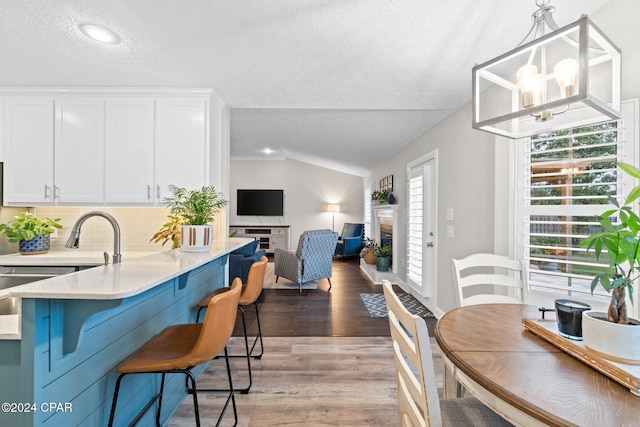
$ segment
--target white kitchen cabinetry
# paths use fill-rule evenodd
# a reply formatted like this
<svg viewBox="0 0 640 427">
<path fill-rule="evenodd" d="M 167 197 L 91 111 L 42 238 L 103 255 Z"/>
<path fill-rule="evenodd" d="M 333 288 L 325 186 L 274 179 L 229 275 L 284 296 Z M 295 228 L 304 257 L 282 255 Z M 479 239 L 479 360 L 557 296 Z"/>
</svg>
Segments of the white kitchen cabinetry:
<svg viewBox="0 0 640 427">
<path fill-rule="evenodd" d="M 5 204 L 19 206 L 54 204 L 76 205 L 93 204 L 163 205 L 164 198 L 168 196 L 167 186 L 171 184 L 192 189 L 209 185 L 209 92 L 203 91 L 195 95 L 183 94 L 170 90 L 156 93 L 144 90 L 99 91 L 95 90 L 61 90 L 57 89 L 26 94 L 20 93 L 4 96 L 2 136 L 5 166 L 4 195 Z"/>
<path fill-rule="evenodd" d="M 63 203 L 101 203 L 103 199 L 103 118 L 104 111 L 102 101 L 88 98 L 60 99 L 25 96 L 5 99 L 5 131 L 4 135 L 5 153 L 5 203 L 16 205 Z"/>
<path fill-rule="evenodd" d="M 105 202 L 110 203 L 153 204 L 155 191 L 154 186 L 154 102 L 153 98 L 129 97 L 108 98 L 106 104 L 106 122 L 105 171 Z"/>
<path fill-rule="evenodd" d="M 3 138 L 4 146 L 4 199 L 5 203 L 23 204 L 28 203 L 51 203 L 53 199 L 53 174 L 54 126 L 54 103 L 52 98 L 34 97 L 5 97 Z"/>
<path fill-rule="evenodd" d="M 104 99 L 79 97 L 55 99 L 55 128 L 53 197 L 55 203 L 68 204 L 98 204 L 104 202 Z"/>
<path fill-rule="evenodd" d="M 209 149 L 207 141 L 209 140 L 208 123 L 208 99 L 201 97 L 168 97 L 156 99 L 155 151 L 155 179 L 156 201 L 159 205 L 169 195 L 167 188 L 170 184 L 189 189 L 196 189 L 208 184 Z"/>
</svg>

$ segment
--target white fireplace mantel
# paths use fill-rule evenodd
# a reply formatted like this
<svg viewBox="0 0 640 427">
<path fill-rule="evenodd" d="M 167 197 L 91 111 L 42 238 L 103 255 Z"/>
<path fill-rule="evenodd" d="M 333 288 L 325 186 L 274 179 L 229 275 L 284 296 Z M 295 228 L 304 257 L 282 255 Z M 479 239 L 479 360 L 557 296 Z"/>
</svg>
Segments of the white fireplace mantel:
<svg viewBox="0 0 640 427">
<path fill-rule="evenodd" d="M 392 204 L 385 204 L 372 206 L 373 218 L 372 232 L 371 237 L 378 243 L 380 243 L 380 218 L 391 218 L 392 226 L 392 253 L 394 257 L 398 252 L 398 212 L 399 206 Z M 379 284 L 383 278 L 388 280 L 392 283 L 397 283 L 397 266 L 398 262 L 397 258 L 392 258 L 391 271 L 383 273 L 376 271 L 375 265 L 364 264 L 364 260 L 361 260 L 361 268 L 371 279 L 374 283 Z"/>
</svg>

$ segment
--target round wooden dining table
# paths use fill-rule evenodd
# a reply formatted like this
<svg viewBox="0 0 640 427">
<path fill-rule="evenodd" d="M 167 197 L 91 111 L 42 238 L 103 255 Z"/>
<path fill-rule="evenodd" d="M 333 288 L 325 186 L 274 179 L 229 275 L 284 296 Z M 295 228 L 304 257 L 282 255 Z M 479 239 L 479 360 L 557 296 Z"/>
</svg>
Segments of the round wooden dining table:
<svg viewBox="0 0 640 427">
<path fill-rule="evenodd" d="M 469 392 L 515 425 L 528 426 L 542 425 L 561 426 L 640 426 L 640 398 L 621 385 L 565 352 L 525 329 L 522 324 L 522 318 L 541 318 L 536 306 L 519 304 L 483 304 L 452 309 L 440 318 L 435 329 L 435 338 L 441 350 L 445 366 L 445 397 L 456 397 L 456 380 Z"/>
</svg>

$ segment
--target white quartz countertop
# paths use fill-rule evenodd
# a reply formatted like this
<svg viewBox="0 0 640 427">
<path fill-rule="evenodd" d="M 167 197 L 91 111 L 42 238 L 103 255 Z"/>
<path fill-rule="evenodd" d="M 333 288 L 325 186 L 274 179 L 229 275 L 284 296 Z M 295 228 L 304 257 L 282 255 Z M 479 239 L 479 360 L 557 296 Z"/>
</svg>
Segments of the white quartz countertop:
<svg viewBox="0 0 640 427">
<path fill-rule="evenodd" d="M 139 294 L 155 286 L 229 253 L 253 240 L 246 238 L 229 238 L 215 241 L 208 252 L 193 253 L 185 252 L 179 249 L 148 254 L 137 257 L 133 256 L 127 257 L 123 255 L 122 263 L 103 265 L 73 273 L 14 287 L 8 289 L 10 295 L 23 298 L 70 299 L 117 299 L 129 297 Z M 31 265 L 35 265 L 37 255 L 33 255 L 34 261 Z M 53 260 L 56 256 L 55 251 L 50 257 Z M 3 259 L 0 255 L 0 266 Z"/>
<path fill-rule="evenodd" d="M 124 253 L 120 264 L 101 265 L 76 272 L 5 289 L 5 295 L 22 298 L 107 300 L 125 298 L 137 295 L 171 279 L 220 257 L 252 241 L 252 238 L 228 238 L 214 241 L 209 252 L 189 253 L 179 249 L 153 253 L 147 252 L 138 252 Z M 75 257 L 71 251 L 52 251 L 47 254 L 25 256 L 14 254 L 0 256 L 0 265 L 29 266 L 84 265 L 79 263 L 86 261 L 85 265 L 104 264 L 103 252 L 75 252 Z M 17 315 L 0 315 L 0 339 L 20 339 L 19 320 Z"/>
<path fill-rule="evenodd" d="M 67 249 L 69 250 L 51 251 L 45 254 L 23 255 L 19 253 L 0 255 L 0 266 L 18 266 L 22 267 L 37 266 L 53 267 L 60 266 L 77 266 L 81 267 L 90 266 L 95 266 L 104 264 L 104 252 Z M 153 255 L 160 252 L 139 252 L 134 251 L 122 253 L 122 259 L 125 261 Z M 108 252 L 109 260 L 110 264 L 112 261 L 112 252 Z"/>
</svg>

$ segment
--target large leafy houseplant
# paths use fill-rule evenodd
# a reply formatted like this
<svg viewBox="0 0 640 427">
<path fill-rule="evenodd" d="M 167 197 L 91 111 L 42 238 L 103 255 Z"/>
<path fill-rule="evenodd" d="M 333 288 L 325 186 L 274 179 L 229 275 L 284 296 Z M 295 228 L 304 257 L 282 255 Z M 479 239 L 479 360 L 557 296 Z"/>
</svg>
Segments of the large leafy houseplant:
<svg viewBox="0 0 640 427">
<path fill-rule="evenodd" d="M 190 190 L 170 184 L 169 189 L 172 196 L 165 198 L 165 205 L 170 208 L 169 221 L 151 238 L 157 242 L 164 239 L 163 244 L 171 240 L 175 249 L 180 244 L 184 252 L 201 252 L 209 250 L 213 241 L 213 229 L 210 224 L 219 212 L 229 202 L 223 198 L 223 194 L 218 192 L 211 186 L 205 186 L 200 189 Z"/>
<path fill-rule="evenodd" d="M 224 199 L 223 194 L 216 191 L 214 187 L 210 186 L 203 187 L 199 190 L 188 190 L 184 188 L 171 185 L 168 188 L 172 195 L 169 197 L 165 198 L 165 204 L 170 208 L 171 214 L 180 219 L 182 224 L 189 225 L 206 225 L 213 221 L 215 217 L 219 212 L 221 208 L 227 205 L 228 201 Z"/>
<path fill-rule="evenodd" d="M 49 236 L 57 230 L 62 228 L 59 222 L 60 218 L 53 219 L 47 218 L 37 218 L 34 214 L 27 212 L 21 212 L 19 216 L 16 216 L 14 221 L 12 221 L 7 224 L 0 224 L 0 233 L 3 233 L 11 243 L 17 243 L 23 240 L 28 241 L 40 236 Z"/>
<path fill-rule="evenodd" d="M 610 269 L 596 275 L 592 281 L 591 288 L 592 294 L 599 283 L 612 296 L 608 312 L 608 321 L 623 324 L 628 324 L 626 300 L 626 294 L 633 303 L 633 283 L 640 275 L 640 217 L 633 210 L 631 204 L 640 197 L 640 185 L 632 189 L 622 205 L 615 199 L 610 197 L 610 202 L 616 207 L 601 214 L 599 218 L 603 231 L 591 235 L 582 241 L 581 245 L 594 250 L 598 260 L 605 248 L 608 255 Z M 618 167 L 633 178 L 640 179 L 640 169 L 628 164 L 619 162 Z M 615 224 L 611 221 L 611 217 L 618 215 L 619 220 Z"/>
</svg>

